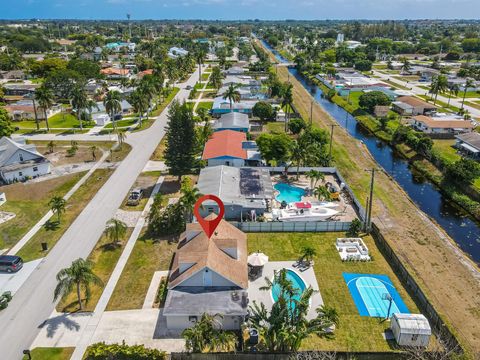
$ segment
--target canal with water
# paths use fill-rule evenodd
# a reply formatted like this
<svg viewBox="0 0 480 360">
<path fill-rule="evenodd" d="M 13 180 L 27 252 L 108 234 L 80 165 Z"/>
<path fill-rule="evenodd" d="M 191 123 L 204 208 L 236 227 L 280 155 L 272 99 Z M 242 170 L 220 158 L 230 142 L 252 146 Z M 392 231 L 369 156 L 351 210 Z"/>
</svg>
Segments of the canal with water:
<svg viewBox="0 0 480 360">
<path fill-rule="evenodd" d="M 377 162 L 405 191 L 420 209 L 438 223 L 458 245 L 461 249 L 471 257 L 476 263 L 480 263 L 480 224 L 462 210 L 452 204 L 439 190 L 436 186 L 425 179 L 415 175 L 408 162 L 403 158 L 395 154 L 391 146 L 379 140 L 360 126 L 354 117 L 341 107 L 322 97 L 322 91 L 317 85 L 309 83 L 295 68 L 289 68 L 289 72 L 307 89 L 321 107 L 333 117 L 339 125 L 346 129 L 350 135 L 364 143 Z M 263 40 L 262 42 L 276 57 L 280 62 L 289 62 Z"/>
</svg>

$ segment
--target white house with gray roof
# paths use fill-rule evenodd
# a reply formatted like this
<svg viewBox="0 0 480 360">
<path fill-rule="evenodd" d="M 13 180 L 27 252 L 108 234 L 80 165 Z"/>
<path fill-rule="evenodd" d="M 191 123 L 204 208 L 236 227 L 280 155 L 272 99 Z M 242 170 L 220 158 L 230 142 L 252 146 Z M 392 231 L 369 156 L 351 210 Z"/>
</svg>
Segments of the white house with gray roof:
<svg viewBox="0 0 480 360">
<path fill-rule="evenodd" d="M 25 180 L 31 178 L 35 178 L 50 173 L 50 162 L 42 155 L 37 151 L 35 145 L 31 144 L 26 144 L 24 139 L 20 138 L 13 140 L 7 137 L 2 137 L 0 140 L 0 177 L 3 182 L 8 183 Z"/>
</svg>

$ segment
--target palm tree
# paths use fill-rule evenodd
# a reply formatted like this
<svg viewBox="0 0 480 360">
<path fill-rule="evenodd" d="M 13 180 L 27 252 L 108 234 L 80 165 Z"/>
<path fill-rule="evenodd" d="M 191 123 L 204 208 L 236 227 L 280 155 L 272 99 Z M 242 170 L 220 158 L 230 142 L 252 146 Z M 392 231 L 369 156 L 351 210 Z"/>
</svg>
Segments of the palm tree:
<svg viewBox="0 0 480 360">
<path fill-rule="evenodd" d="M 298 288 L 293 286 L 293 283 L 286 277 L 287 271 L 283 269 L 275 274 L 273 281 L 268 278 L 265 279 L 267 285 L 260 289 L 266 291 L 271 291 L 274 286 L 277 299 L 269 312 L 263 303 L 258 304 L 254 301 L 250 309 L 251 315 L 249 321 L 251 326 L 257 329 L 264 344 L 267 349 L 272 352 L 294 352 L 299 349 L 303 341 L 311 335 L 315 334 L 319 336 L 327 336 L 329 328 L 333 325 L 332 318 L 332 311 L 322 312 L 322 308 L 317 309 L 317 316 L 310 320 L 306 319 L 310 306 L 310 300 L 315 291 L 310 287 L 302 291 Z"/>
<path fill-rule="evenodd" d="M 131 95 L 129 99 L 129 100 L 132 105 L 135 112 L 138 113 L 139 121 L 139 125 L 141 128 L 143 115 L 148 109 L 148 100 L 147 96 L 144 96 L 141 88 L 137 88 Z"/>
<path fill-rule="evenodd" d="M 72 92 L 71 104 L 74 109 L 76 109 L 76 113 L 79 121 L 80 123 L 80 129 L 83 129 L 82 116 L 81 111 L 87 107 L 88 97 L 85 88 L 81 84 L 77 84 L 74 88 Z"/>
<path fill-rule="evenodd" d="M 466 96 L 468 89 L 469 88 L 474 86 L 474 81 L 471 79 L 466 79 L 466 83 L 465 81 L 463 96 L 461 109 L 464 109 L 464 104 Z"/>
<path fill-rule="evenodd" d="M 433 94 L 435 94 L 434 105 L 436 105 L 438 94 L 446 91 L 448 86 L 448 81 L 445 75 L 438 75 L 432 79 L 430 90 L 429 92 Z"/>
<path fill-rule="evenodd" d="M 100 286 L 104 285 L 103 284 L 102 280 L 92 272 L 92 265 L 91 261 L 80 258 L 74 261 L 73 261 L 70 267 L 60 270 L 57 275 L 57 285 L 54 291 L 54 301 L 61 297 L 65 297 L 76 287 L 77 299 L 81 311 L 84 309 L 81 296 L 82 289 L 84 290 L 86 303 L 89 301 L 91 295 L 90 284 L 94 284 Z"/>
<path fill-rule="evenodd" d="M 292 145 L 291 154 L 291 159 L 295 162 L 297 166 L 296 177 L 297 181 L 299 178 L 299 170 L 300 164 L 304 161 L 307 154 L 306 151 L 307 149 L 299 144 L 297 140 L 294 140 Z"/>
<path fill-rule="evenodd" d="M 210 352 L 230 352 L 235 350 L 237 342 L 236 336 L 231 332 L 222 331 L 220 319 L 224 318 L 220 314 L 212 315 L 204 313 L 201 318 L 193 327 L 185 329 L 182 333 L 182 335 L 185 340 L 185 346 L 187 350 L 195 353 Z"/>
<path fill-rule="evenodd" d="M 185 177 L 182 179 L 180 192 L 181 192 L 180 202 L 183 206 L 185 210 L 185 215 L 187 220 L 191 221 L 193 214 L 193 209 L 196 202 L 202 195 L 199 191 L 197 187 L 192 186 L 192 182 L 189 177 Z"/>
<path fill-rule="evenodd" d="M 112 218 L 107 222 L 106 227 L 104 232 L 107 237 L 114 245 L 119 245 L 117 244 L 121 241 L 119 240 L 124 237 L 126 233 L 127 229 L 127 225 L 122 221 L 118 219 L 114 218 Z"/>
<path fill-rule="evenodd" d="M 309 246 L 306 246 L 302 248 L 302 259 L 307 261 L 308 262 L 312 261 L 314 256 L 318 255 L 317 254 L 315 249 Z"/>
<path fill-rule="evenodd" d="M 85 108 L 88 110 L 89 114 L 89 118 L 91 121 L 92 117 L 92 111 L 95 107 L 98 111 L 99 109 L 98 104 L 93 100 L 92 99 L 88 99 L 85 105 Z"/>
<path fill-rule="evenodd" d="M 61 218 L 61 214 L 65 212 L 66 200 L 59 196 L 55 196 L 49 201 L 48 205 L 49 205 L 52 212 L 57 214 L 58 222 L 60 222 Z"/>
<path fill-rule="evenodd" d="M 217 66 L 212 69 L 212 73 L 210 77 L 210 80 L 213 85 L 217 90 L 221 87 L 222 83 L 222 74 L 220 68 Z"/>
<path fill-rule="evenodd" d="M 108 92 L 103 102 L 106 112 L 108 113 L 113 124 L 114 129 L 116 129 L 116 126 L 115 115 L 121 112 L 122 108 L 121 105 L 121 101 L 122 101 L 120 92 L 116 91 L 117 90 L 113 90 Z"/>
<path fill-rule="evenodd" d="M 319 181 L 321 180 L 323 182 L 325 178 L 324 174 L 320 171 L 316 170 L 311 170 L 306 173 L 307 178 L 311 179 L 310 180 L 310 189 L 314 189 Z"/>
<path fill-rule="evenodd" d="M 450 104 L 450 102 L 452 95 L 456 97 L 457 95 L 458 97 L 459 89 L 459 85 L 455 83 L 452 83 L 448 88 L 449 95 L 448 100 L 448 107 Z"/>
<path fill-rule="evenodd" d="M 403 57 L 402 60 L 402 65 L 401 69 L 403 74 L 408 73 L 411 67 L 409 62 L 407 58 L 405 57 Z"/>
<path fill-rule="evenodd" d="M 50 107 L 54 104 L 54 96 L 52 90 L 49 88 L 44 84 L 42 86 L 38 88 L 35 92 L 35 99 L 43 110 L 46 124 L 47 128 L 47 131 L 50 131 L 49 126 L 47 112 Z"/>
<path fill-rule="evenodd" d="M 234 84 L 230 84 L 227 89 L 223 97 L 223 99 L 228 99 L 230 103 L 230 111 L 233 112 L 233 103 L 235 102 L 239 102 L 241 97 L 239 92 L 238 89 L 239 86 Z"/>
<path fill-rule="evenodd" d="M 55 145 L 55 143 L 52 139 L 47 145 L 48 149 L 50 153 L 53 153 Z"/>
<path fill-rule="evenodd" d="M 96 152 L 98 149 L 99 148 L 95 145 L 92 145 L 90 148 L 92 155 L 93 161 L 96 161 Z"/>
<path fill-rule="evenodd" d="M 206 53 L 204 49 L 201 48 L 197 50 L 195 54 L 195 59 L 198 65 L 199 71 L 199 82 L 203 81 L 202 80 L 202 76 L 201 67 L 203 63 Z"/>
<path fill-rule="evenodd" d="M 326 186 L 320 185 L 321 186 L 317 186 L 313 191 L 313 194 L 320 200 L 324 200 L 329 201 L 331 198 L 331 194 L 329 190 L 328 190 Z"/>
</svg>

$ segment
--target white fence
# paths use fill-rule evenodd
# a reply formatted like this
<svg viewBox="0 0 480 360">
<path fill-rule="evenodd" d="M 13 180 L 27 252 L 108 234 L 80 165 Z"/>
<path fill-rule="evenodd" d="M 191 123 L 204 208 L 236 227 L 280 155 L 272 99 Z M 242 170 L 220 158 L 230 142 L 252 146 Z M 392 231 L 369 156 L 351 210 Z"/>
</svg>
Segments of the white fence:
<svg viewBox="0 0 480 360">
<path fill-rule="evenodd" d="M 327 221 L 325 222 L 229 222 L 244 232 L 315 232 L 341 232 L 349 230 L 350 222 Z"/>
</svg>

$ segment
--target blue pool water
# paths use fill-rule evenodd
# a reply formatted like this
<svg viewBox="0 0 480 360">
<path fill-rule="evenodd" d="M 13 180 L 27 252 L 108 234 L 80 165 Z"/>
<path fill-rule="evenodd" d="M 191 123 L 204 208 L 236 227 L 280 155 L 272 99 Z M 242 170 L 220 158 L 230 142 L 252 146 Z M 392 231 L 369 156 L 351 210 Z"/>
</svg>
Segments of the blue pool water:
<svg viewBox="0 0 480 360">
<path fill-rule="evenodd" d="M 408 309 L 388 277 L 385 275 L 361 274 L 356 274 L 342 273 L 359 313 L 362 316 L 378 317 L 385 318 L 395 313 L 409 313 Z M 388 311 L 390 301 L 384 297 L 388 295 L 393 299 L 389 313 Z"/>
<path fill-rule="evenodd" d="M 302 197 L 305 193 L 305 191 L 301 188 L 284 183 L 278 183 L 273 187 L 280 193 L 276 196 L 276 200 L 280 202 L 284 201 L 288 203 L 296 202 L 300 202 L 302 198 Z"/>
<path fill-rule="evenodd" d="M 306 288 L 306 286 L 304 282 L 295 272 L 291 270 L 287 270 L 286 273 L 286 278 L 291 282 L 294 289 L 298 289 L 298 294 L 293 296 L 292 299 L 299 300 L 301 295 Z M 280 295 L 280 288 L 278 284 L 274 282 L 272 289 L 272 295 L 274 302 L 278 301 L 278 299 Z"/>
</svg>

